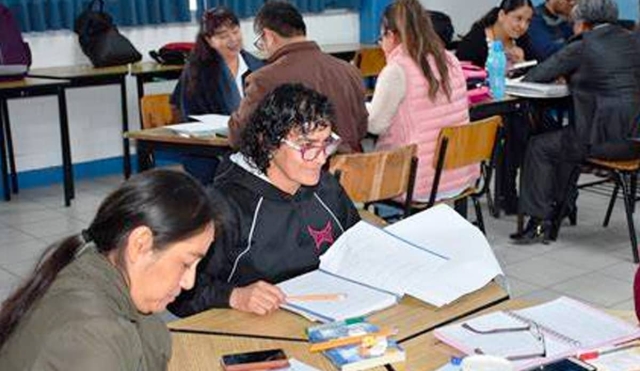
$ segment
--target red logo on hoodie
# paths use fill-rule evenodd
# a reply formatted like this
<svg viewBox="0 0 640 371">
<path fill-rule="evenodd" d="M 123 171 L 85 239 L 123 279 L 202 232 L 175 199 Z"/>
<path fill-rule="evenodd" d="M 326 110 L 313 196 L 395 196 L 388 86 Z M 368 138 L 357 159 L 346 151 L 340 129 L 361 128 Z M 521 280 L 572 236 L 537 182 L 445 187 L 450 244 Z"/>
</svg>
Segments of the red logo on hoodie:
<svg viewBox="0 0 640 371">
<path fill-rule="evenodd" d="M 333 244 L 334 240 L 332 228 L 332 225 L 330 221 L 328 221 L 325 227 L 321 230 L 316 230 L 309 226 L 307 228 L 309 233 L 314 240 L 316 247 L 316 252 L 320 254 L 321 245 L 326 242 L 330 245 Z"/>
</svg>

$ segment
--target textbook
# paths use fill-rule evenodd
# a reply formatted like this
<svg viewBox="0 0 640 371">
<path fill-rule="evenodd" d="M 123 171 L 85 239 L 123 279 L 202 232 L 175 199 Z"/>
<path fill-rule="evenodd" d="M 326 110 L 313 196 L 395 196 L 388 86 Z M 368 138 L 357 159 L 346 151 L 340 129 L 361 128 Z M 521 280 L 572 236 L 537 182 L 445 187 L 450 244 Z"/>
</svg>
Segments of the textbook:
<svg viewBox="0 0 640 371">
<path fill-rule="evenodd" d="M 349 345 L 325 350 L 323 353 L 337 368 L 343 371 L 354 371 L 363 370 L 393 363 L 405 361 L 406 356 L 404 350 L 393 340 L 388 338 L 382 342 L 386 342 L 386 349 L 382 355 L 370 355 L 363 352 L 360 344 Z M 307 333 L 310 343 L 319 343 L 337 339 L 346 338 L 350 336 L 377 333 L 380 329 L 376 326 L 367 322 L 358 322 L 358 323 L 338 325 L 331 324 L 312 327 L 307 330 Z"/>
<path fill-rule="evenodd" d="M 520 79 L 507 79 L 506 84 L 506 93 L 509 95 L 530 98 L 557 98 L 569 96 L 570 94 L 567 84 L 549 83 L 545 83 L 525 82 Z"/>
<path fill-rule="evenodd" d="M 575 300 L 565 297 L 561 297 L 555 300 L 539 305 L 515 311 L 499 311 L 480 316 L 463 322 L 436 329 L 434 333 L 437 338 L 467 354 L 488 354 L 512 359 L 517 370 L 525 370 L 595 349 L 632 340 L 640 337 L 640 328 Z"/>
<path fill-rule="evenodd" d="M 438 205 L 382 229 L 361 221 L 340 236 L 326 253 L 320 257 L 319 269 L 277 284 L 287 296 L 321 294 L 342 294 L 340 300 L 315 301 L 288 301 L 283 308 L 302 315 L 311 320 L 329 322 L 369 314 L 395 305 L 405 294 L 438 307 L 452 302 L 464 295 L 478 290 L 503 273 L 484 235 L 474 226 L 447 205 Z"/>
</svg>

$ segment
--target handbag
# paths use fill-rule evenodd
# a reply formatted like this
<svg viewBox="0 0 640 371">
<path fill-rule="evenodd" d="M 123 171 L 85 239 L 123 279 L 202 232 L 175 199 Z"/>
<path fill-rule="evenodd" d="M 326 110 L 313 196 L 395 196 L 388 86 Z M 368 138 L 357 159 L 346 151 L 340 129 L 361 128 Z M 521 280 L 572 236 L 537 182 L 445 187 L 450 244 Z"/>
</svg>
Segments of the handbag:
<svg viewBox="0 0 640 371">
<path fill-rule="evenodd" d="M 149 54 L 156 62 L 166 65 L 183 65 L 186 63 L 191 52 L 195 46 L 195 43 L 191 42 L 174 42 L 163 45 L 158 51 L 150 51 Z"/>
<path fill-rule="evenodd" d="M 104 0 L 92 0 L 84 11 L 75 19 L 74 28 L 74 32 L 78 34 L 78 38 L 82 51 L 90 60 L 94 67 L 103 67 L 128 64 L 142 60 L 142 56 L 135 48 L 127 38 L 120 33 L 115 25 L 111 16 L 104 11 Z M 96 3 L 99 7 L 95 10 Z"/>
</svg>

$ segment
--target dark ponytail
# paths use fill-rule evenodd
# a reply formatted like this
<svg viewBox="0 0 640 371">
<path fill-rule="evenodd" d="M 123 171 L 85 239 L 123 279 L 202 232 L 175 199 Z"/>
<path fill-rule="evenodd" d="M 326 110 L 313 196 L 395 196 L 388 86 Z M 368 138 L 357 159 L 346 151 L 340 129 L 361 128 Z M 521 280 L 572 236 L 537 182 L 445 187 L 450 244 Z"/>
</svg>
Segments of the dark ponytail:
<svg viewBox="0 0 640 371">
<path fill-rule="evenodd" d="M 154 249 L 161 250 L 171 244 L 191 237 L 202 231 L 213 219 L 213 211 L 203 187 L 187 174 L 164 170 L 153 170 L 133 177 L 108 196 L 101 204 L 95 217 L 89 228 L 81 233 L 67 238 L 47 248 L 30 277 L 14 292 L 5 300 L 0 311 L 0 350 L 2 348 L 22 318 L 29 310 L 46 292 L 54 281 L 60 271 L 73 261 L 78 252 L 89 243 L 94 243 L 99 253 L 106 255 L 112 251 L 122 253 L 130 232 L 140 226 L 146 226 L 152 230 L 154 241 Z M 125 266 L 116 267 L 126 275 Z"/>
<path fill-rule="evenodd" d="M 499 6 L 493 8 L 478 21 L 475 23 L 483 28 L 489 27 L 493 25 L 497 22 L 500 10 L 504 11 L 504 13 L 508 13 L 524 6 L 527 6 L 533 9 L 534 8 L 531 0 L 502 0 Z"/>
</svg>

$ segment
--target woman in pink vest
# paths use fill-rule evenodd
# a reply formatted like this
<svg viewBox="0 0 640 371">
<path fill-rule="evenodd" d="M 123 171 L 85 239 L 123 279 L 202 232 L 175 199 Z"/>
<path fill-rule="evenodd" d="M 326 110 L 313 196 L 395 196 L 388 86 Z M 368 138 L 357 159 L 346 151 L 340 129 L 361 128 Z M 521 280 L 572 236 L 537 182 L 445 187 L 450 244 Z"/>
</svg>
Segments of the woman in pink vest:
<svg viewBox="0 0 640 371">
<path fill-rule="evenodd" d="M 380 135 L 376 145 L 376 150 L 387 150 L 413 143 L 418 145 L 418 169 L 414 197 L 416 201 L 428 202 L 435 170 L 433 163 L 439 132 L 445 127 L 469 124 L 466 84 L 459 61 L 454 55 L 446 50 L 434 30 L 428 13 L 417 0 L 398 0 L 386 7 L 382 20 L 380 44 L 386 55 L 387 64 L 379 75 L 371 106 L 368 127 L 369 132 Z M 444 172 L 439 185 L 437 199 L 455 196 L 474 183 L 479 176 L 479 164 Z"/>
</svg>

